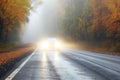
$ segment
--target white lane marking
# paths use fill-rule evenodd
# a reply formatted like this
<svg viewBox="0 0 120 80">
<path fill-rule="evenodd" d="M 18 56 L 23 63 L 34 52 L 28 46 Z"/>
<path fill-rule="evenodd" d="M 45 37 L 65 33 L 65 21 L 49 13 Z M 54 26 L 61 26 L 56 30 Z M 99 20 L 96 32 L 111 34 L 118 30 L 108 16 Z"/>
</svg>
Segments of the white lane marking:
<svg viewBox="0 0 120 80">
<path fill-rule="evenodd" d="M 16 69 L 4 80 L 12 80 L 16 75 L 23 67 L 29 60 L 34 54 L 36 50 L 23 62 L 23 63 Z"/>
</svg>

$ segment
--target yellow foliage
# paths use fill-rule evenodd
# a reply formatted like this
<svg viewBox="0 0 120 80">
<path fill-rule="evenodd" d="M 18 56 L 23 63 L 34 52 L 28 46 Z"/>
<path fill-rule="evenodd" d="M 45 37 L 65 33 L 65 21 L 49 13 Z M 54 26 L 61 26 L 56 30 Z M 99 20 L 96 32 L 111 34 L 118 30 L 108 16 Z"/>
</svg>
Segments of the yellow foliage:
<svg viewBox="0 0 120 80">
<path fill-rule="evenodd" d="M 30 0 L 0 0 L 0 21 L 2 21 L 2 27 L 4 27 L 4 31 L 7 31 L 7 35 L 8 33 L 9 35 L 8 31 L 9 31 L 13 30 L 11 29 L 15 27 L 13 26 L 17 24 L 24 23 L 26 21 L 26 17 L 29 15 L 29 11 L 31 7 L 30 2 Z M 18 27 L 19 29 L 19 26 Z"/>
</svg>

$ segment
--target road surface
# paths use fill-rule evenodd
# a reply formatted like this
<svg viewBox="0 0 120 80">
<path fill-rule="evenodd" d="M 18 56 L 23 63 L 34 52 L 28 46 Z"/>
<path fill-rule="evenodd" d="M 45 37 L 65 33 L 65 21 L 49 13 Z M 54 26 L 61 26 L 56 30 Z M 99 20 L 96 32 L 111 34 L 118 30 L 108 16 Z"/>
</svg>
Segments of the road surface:
<svg viewBox="0 0 120 80">
<path fill-rule="evenodd" d="M 98 54 L 86 51 L 82 51 L 70 49 L 64 49 L 58 52 L 59 51 L 49 51 L 43 52 L 37 49 L 28 57 L 28 58 L 21 63 L 21 65 L 14 69 L 5 79 L 6 80 L 120 80 L 120 57 L 107 55 L 102 54 Z"/>
</svg>

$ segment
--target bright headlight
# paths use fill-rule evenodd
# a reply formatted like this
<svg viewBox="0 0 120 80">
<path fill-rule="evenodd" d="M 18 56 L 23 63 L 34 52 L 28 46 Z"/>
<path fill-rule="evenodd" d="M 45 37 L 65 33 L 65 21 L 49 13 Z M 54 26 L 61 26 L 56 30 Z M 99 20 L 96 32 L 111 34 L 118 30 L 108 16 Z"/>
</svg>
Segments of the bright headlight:
<svg viewBox="0 0 120 80">
<path fill-rule="evenodd" d="M 60 48 L 61 46 L 60 42 L 56 42 L 55 45 L 56 48 Z"/>
<path fill-rule="evenodd" d="M 38 45 L 39 50 L 40 49 L 47 50 L 56 50 L 62 48 L 63 45 L 62 45 L 60 41 L 55 38 L 51 38 L 49 39 L 48 37 L 48 39 L 41 41 Z"/>
<path fill-rule="evenodd" d="M 50 46 L 49 45 L 47 41 L 45 41 L 41 43 L 41 48 L 46 49 Z"/>
</svg>

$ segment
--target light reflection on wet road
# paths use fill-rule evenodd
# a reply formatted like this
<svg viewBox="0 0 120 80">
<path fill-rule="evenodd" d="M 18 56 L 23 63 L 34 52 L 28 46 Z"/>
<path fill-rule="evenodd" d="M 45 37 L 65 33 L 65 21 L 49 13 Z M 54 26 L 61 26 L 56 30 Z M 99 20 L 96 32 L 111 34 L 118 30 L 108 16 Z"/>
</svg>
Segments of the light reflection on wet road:
<svg viewBox="0 0 120 80">
<path fill-rule="evenodd" d="M 14 80 L 119 80 L 119 77 L 120 75 L 117 75 L 113 73 L 108 73 L 110 72 L 104 69 L 102 71 L 101 67 L 97 66 L 92 63 L 93 65 L 89 62 L 89 64 L 85 65 L 86 63 L 84 62 L 88 59 L 83 58 L 83 55 L 78 53 L 74 51 L 66 50 L 60 51 L 62 52 L 56 51 L 50 51 L 42 52 L 38 50 L 36 51 L 35 51 L 33 56 L 30 59 L 24 66 L 15 76 L 13 79 Z M 115 61 L 116 58 L 119 59 L 119 57 L 113 57 Z M 106 56 L 106 59 L 110 58 L 108 57 L 110 56 Z M 103 55 L 98 55 L 99 57 Z M 110 78 L 112 77 L 111 76 L 116 76 L 114 77 Z M 89 60 L 89 58 L 87 55 L 86 58 L 88 57 Z M 109 74 L 113 74 L 110 76 Z M 120 64 L 115 63 L 118 65 Z M 74 52 L 74 54 L 71 53 Z M 92 60 L 91 57 L 90 59 Z M 92 54 L 91 52 L 90 54 Z M 95 57 L 95 54 L 94 55 Z M 96 60 L 97 62 L 97 59 Z M 104 74 L 101 74 L 102 73 Z"/>
</svg>

